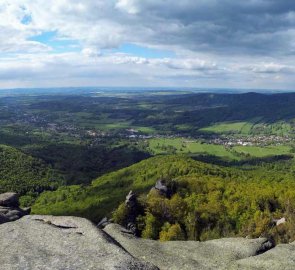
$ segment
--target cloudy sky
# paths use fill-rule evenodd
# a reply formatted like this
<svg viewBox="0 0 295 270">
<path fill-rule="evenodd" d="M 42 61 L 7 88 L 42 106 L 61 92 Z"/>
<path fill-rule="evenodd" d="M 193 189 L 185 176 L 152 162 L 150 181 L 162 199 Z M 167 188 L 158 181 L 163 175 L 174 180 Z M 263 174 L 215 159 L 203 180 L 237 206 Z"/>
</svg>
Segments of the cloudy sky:
<svg viewBox="0 0 295 270">
<path fill-rule="evenodd" d="M 92 86 L 159 86 L 233 88 L 295 89 L 295 0 L 289 0 L 153 0 L 6 0 L 0 0 L 0 88 L 29 87 Z"/>
</svg>

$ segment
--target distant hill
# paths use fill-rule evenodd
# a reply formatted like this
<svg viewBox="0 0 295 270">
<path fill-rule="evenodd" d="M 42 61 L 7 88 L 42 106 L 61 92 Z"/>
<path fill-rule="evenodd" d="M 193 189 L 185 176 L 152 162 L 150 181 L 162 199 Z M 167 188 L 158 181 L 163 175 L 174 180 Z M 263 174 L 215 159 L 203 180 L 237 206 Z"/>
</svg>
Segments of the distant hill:
<svg viewBox="0 0 295 270">
<path fill-rule="evenodd" d="M 167 102 L 170 106 L 179 106 L 188 110 L 183 113 L 188 117 L 186 120 L 189 120 L 189 117 L 196 121 L 200 125 L 208 125 L 208 123 L 215 123 L 225 121 L 229 121 L 250 120 L 259 117 L 264 122 L 274 122 L 280 120 L 289 120 L 295 117 L 295 93 L 269 94 L 264 94 L 249 92 L 251 93 L 237 94 L 219 94 L 215 93 L 207 94 L 192 94 L 181 97 L 169 99 Z"/>
</svg>

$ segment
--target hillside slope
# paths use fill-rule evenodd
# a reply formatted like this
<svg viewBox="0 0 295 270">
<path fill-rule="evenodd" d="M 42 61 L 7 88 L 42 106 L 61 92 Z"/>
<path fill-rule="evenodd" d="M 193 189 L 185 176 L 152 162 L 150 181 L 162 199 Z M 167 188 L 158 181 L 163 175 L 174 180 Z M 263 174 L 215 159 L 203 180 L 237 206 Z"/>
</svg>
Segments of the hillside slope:
<svg viewBox="0 0 295 270">
<path fill-rule="evenodd" d="M 252 167 L 240 169 L 217 166 L 199 162 L 187 157 L 174 155 L 175 156 L 159 156 L 148 159 L 121 170 L 107 174 L 93 181 L 90 186 L 74 186 L 62 187 L 53 192 L 43 192 L 31 210 L 36 214 L 73 215 L 86 217 L 95 222 L 99 221 L 103 216 L 111 216 L 113 212 L 124 199 L 127 193 L 132 190 L 139 195 L 142 212 L 137 218 L 137 226 L 143 237 L 166 240 L 177 239 L 185 239 L 204 240 L 235 235 L 250 235 L 254 237 L 271 235 L 279 242 L 286 242 L 294 239 L 295 233 L 294 229 L 295 218 L 293 212 L 295 208 L 295 190 L 294 171 L 291 166 L 283 163 L 275 166 L 267 165 L 258 168 Z M 149 191 L 158 179 L 165 179 L 169 183 L 174 185 L 174 196 L 167 198 Z M 116 221 L 124 223 L 124 217 L 126 210 L 122 204 L 115 213 Z M 278 219 L 284 216 L 289 221 L 278 229 L 273 226 L 273 220 Z"/>
<path fill-rule="evenodd" d="M 44 192 L 33 207 L 33 212 L 40 214 L 69 215 L 76 215 L 86 217 L 96 222 L 105 215 L 110 215 L 111 211 L 115 209 L 131 189 L 138 193 L 148 192 L 159 178 L 165 178 L 170 179 L 194 173 L 200 175 L 212 174 L 213 175 L 218 174 L 222 175 L 227 174 L 223 170 L 216 166 L 195 161 L 187 157 L 181 156 L 156 156 L 135 164 L 131 166 L 102 176 L 92 182 L 91 186 L 75 185 L 76 186 L 60 187 L 57 191 L 51 192 Z"/>
<path fill-rule="evenodd" d="M 39 193 L 45 190 L 52 189 L 56 188 L 60 180 L 53 170 L 49 168 L 46 164 L 39 159 L 35 158 L 20 151 L 15 148 L 3 145 L 0 145 L 0 194 L 9 191 L 13 191 L 19 193 L 20 195 Z"/>
</svg>

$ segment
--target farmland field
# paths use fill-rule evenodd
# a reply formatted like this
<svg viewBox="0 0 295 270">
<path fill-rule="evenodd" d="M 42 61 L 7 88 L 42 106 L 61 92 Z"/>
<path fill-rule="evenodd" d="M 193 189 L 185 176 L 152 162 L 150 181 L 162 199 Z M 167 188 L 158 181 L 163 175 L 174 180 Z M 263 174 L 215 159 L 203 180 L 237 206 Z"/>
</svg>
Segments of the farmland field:
<svg viewBox="0 0 295 270">
<path fill-rule="evenodd" d="M 210 132 L 215 133 L 238 133 L 249 134 L 253 124 L 248 122 L 235 122 L 231 123 L 223 123 L 217 124 L 203 128 L 200 129 L 200 131 Z"/>
<path fill-rule="evenodd" d="M 213 155 L 221 158 L 225 158 L 234 160 L 238 160 L 242 158 L 241 154 L 256 158 L 280 155 L 290 154 L 292 148 L 286 145 L 261 147 L 257 146 L 236 146 L 232 148 L 227 148 L 222 145 L 211 144 L 205 143 L 198 141 L 191 141 L 186 139 L 180 138 L 158 138 L 154 139 L 149 139 L 149 148 L 152 153 L 155 154 L 181 153 L 194 155 L 195 154 Z"/>
<path fill-rule="evenodd" d="M 149 140 L 149 149 L 155 154 L 163 154 L 172 152 L 179 153 L 201 154 L 214 155 L 221 157 L 236 158 L 233 154 L 226 150 L 224 146 L 220 145 L 216 145 L 204 143 L 197 141 L 191 141 L 186 139 L 180 138 L 158 138 Z"/>
<path fill-rule="evenodd" d="M 240 153 L 247 154 L 253 157 L 264 157 L 268 156 L 281 155 L 290 154 L 291 150 L 291 147 L 282 145 L 278 146 L 270 146 L 266 147 L 248 146 L 235 146 L 233 149 L 238 152 Z"/>
<path fill-rule="evenodd" d="M 285 136 L 289 135 L 292 131 L 292 127 L 290 124 L 283 121 L 279 121 L 274 123 L 268 123 L 258 122 L 262 119 L 257 118 L 250 121 L 238 122 L 226 122 L 214 124 L 200 129 L 198 130 L 206 133 L 225 134 L 254 135 L 265 134 L 272 135 Z"/>
</svg>

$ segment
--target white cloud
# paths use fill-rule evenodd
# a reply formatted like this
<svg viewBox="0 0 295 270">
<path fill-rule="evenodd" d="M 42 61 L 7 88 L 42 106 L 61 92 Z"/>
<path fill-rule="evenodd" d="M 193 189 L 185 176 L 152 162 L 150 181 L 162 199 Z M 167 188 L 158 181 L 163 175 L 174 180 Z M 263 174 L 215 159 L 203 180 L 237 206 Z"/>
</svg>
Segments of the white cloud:
<svg viewBox="0 0 295 270">
<path fill-rule="evenodd" d="M 247 66 L 244 68 L 255 73 L 277 73 L 292 72 L 294 71 L 294 67 L 289 66 L 280 64 L 276 64 L 276 63 L 271 62 L 269 63 L 261 63 L 248 66 Z"/>
<path fill-rule="evenodd" d="M 168 60 L 166 63 L 168 67 L 175 69 L 194 70 L 198 70 L 202 71 L 209 70 L 217 70 L 218 68 L 216 63 L 208 61 L 197 59 L 171 59 L 173 60 Z"/>
<path fill-rule="evenodd" d="M 99 57 L 101 55 L 101 51 L 100 51 L 96 48 L 85 48 L 82 50 L 82 54 L 83 54 L 88 57 Z"/>
<path fill-rule="evenodd" d="M 136 0 L 118 0 L 118 2 L 116 4 L 116 8 L 120 9 L 127 12 L 127 13 L 131 14 L 135 14 L 139 13 L 139 10 L 137 5 Z"/>
<path fill-rule="evenodd" d="M 17 87 L 23 81 L 24 86 L 31 85 L 45 86 L 63 84 L 89 85 L 93 84 L 104 85 L 120 84 L 177 85 L 224 87 L 240 85 L 240 87 L 271 86 L 276 74 L 275 86 L 281 88 L 294 86 L 295 38 L 294 1 L 257 0 L 242 2 L 223 0 L 218 1 L 212 0 L 185 0 L 181 1 L 167 0 L 57 0 L 1 0 L 0 7 L 0 87 L 12 85 L 14 80 Z M 174 50 L 176 57 L 152 58 L 118 53 L 115 49 L 125 43 L 139 44 L 144 47 Z M 71 41 L 77 44 L 73 53 L 64 53 L 67 49 L 57 52 L 53 42 Z M 32 38 L 47 32 L 57 33 L 54 41 L 37 41 Z"/>
</svg>

